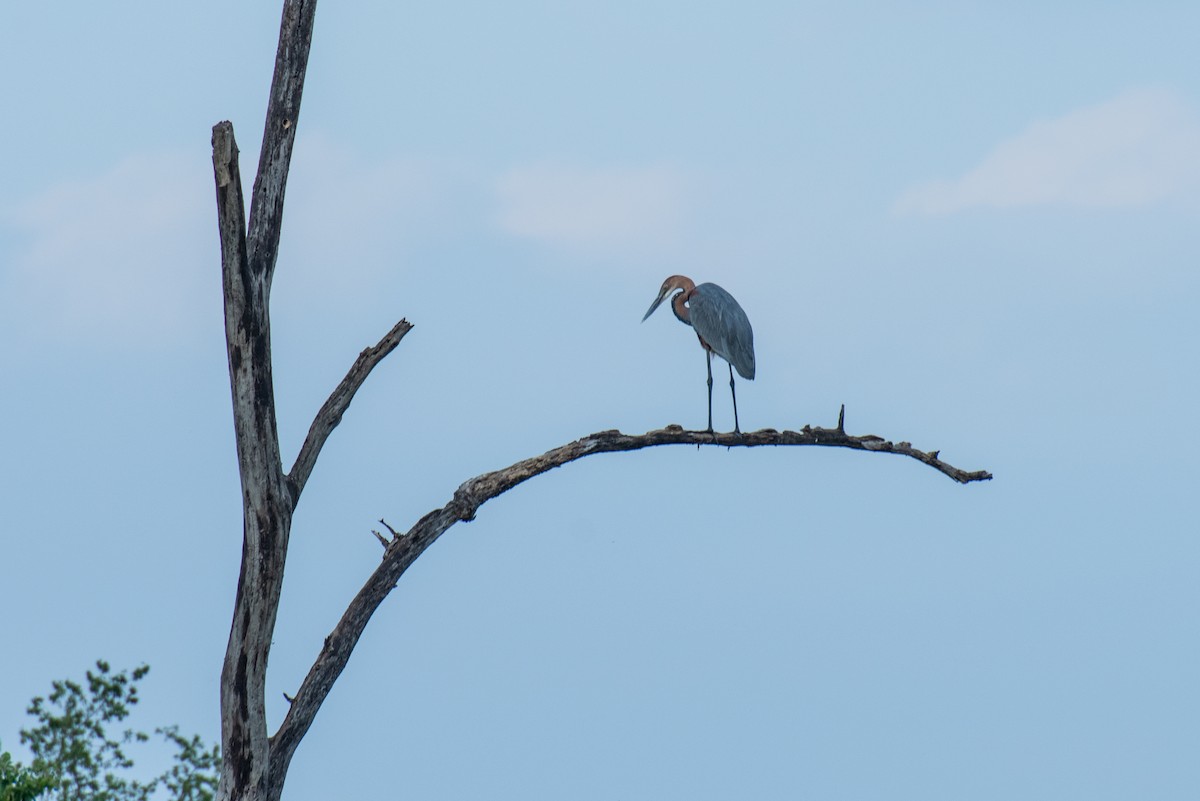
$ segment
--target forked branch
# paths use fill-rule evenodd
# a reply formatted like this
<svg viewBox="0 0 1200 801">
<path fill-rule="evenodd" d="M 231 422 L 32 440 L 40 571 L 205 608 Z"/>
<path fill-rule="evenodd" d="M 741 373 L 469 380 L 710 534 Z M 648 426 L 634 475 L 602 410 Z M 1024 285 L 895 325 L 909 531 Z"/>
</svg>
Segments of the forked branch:
<svg viewBox="0 0 1200 801">
<path fill-rule="evenodd" d="M 740 434 L 718 434 L 685 430 L 675 424 L 637 436 L 614 430 L 599 432 L 495 471 L 465 481 L 446 505 L 427 514 L 402 536 L 388 527 L 391 538 L 375 533 L 385 545 L 384 558 L 352 601 L 325 643 L 291 704 L 284 721 L 271 740 L 273 784 L 276 769 L 285 774 L 291 756 L 344 667 L 368 621 L 409 566 L 454 523 L 473 520 L 481 505 L 535 476 L 592 454 L 634 450 L 661 445 L 714 445 L 726 447 L 803 446 L 841 447 L 880 453 L 893 453 L 913 458 L 964 484 L 992 479 L 988 471 L 966 471 L 942 461 L 938 451 L 926 452 L 913 448 L 909 442 L 894 443 L 874 435 L 849 435 L 844 431 L 844 406 L 836 429 L 806 426 L 800 431 L 763 430 Z"/>
</svg>

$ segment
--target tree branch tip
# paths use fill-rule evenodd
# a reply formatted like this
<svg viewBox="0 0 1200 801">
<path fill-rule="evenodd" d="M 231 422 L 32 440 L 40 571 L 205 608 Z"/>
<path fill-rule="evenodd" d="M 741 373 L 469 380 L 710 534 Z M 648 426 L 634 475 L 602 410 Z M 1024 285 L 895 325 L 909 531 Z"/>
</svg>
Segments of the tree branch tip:
<svg viewBox="0 0 1200 801">
<path fill-rule="evenodd" d="M 940 453 L 940 450 L 934 450 L 929 453 L 930 458 L 935 461 L 938 461 Z"/>
<path fill-rule="evenodd" d="M 284 692 L 282 694 L 285 700 L 290 704 L 294 703 L 295 699 L 294 696 L 290 696 L 288 693 Z"/>
<path fill-rule="evenodd" d="M 383 338 L 380 344 L 392 338 L 404 335 L 415 326 L 405 318 L 401 318 L 389 331 Z"/>
<path fill-rule="evenodd" d="M 394 539 L 396 538 L 400 538 L 402 535 L 386 523 L 385 519 L 379 518 L 379 523 L 386 527 Z"/>
<path fill-rule="evenodd" d="M 222 121 L 213 126 L 211 139 L 213 164 L 217 186 L 223 189 L 233 182 L 233 173 L 237 166 L 238 150 L 233 132 L 232 125 L 229 121 Z"/>
<path fill-rule="evenodd" d="M 845 406 L 844 402 L 840 407 L 838 418 L 837 428 L 836 430 L 842 433 L 846 432 L 844 426 Z"/>
<path fill-rule="evenodd" d="M 372 528 L 371 532 L 377 539 L 380 543 L 383 548 L 387 549 L 391 543 L 378 531 Z"/>
</svg>

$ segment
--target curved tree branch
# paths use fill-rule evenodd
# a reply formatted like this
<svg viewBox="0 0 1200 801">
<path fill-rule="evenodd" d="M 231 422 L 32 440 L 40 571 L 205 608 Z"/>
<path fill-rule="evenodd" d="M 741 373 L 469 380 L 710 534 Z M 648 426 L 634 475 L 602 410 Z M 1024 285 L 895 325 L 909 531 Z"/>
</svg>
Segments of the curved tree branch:
<svg viewBox="0 0 1200 801">
<path fill-rule="evenodd" d="M 288 477 L 293 507 L 298 500 L 314 467 L 320 452 L 329 436 L 341 420 L 358 390 L 377 364 L 395 349 L 413 325 L 403 318 L 374 346 L 363 350 L 344 378 L 331 394 L 316 415 Z"/>
<path fill-rule="evenodd" d="M 836 429 L 806 426 L 800 431 L 766 429 L 742 434 L 687 431 L 676 425 L 634 436 L 613 429 L 593 434 L 504 468 L 477 476 L 463 483 L 445 506 L 424 516 L 406 534 L 389 538 L 377 534 L 386 545 L 383 559 L 354 598 L 325 642 L 318 656 L 291 703 L 285 719 L 271 739 L 271 787 L 280 787 L 290 759 L 345 665 L 372 615 L 411 564 L 454 523 L 473 520 L 480 506 L 530 478 L 592 454 L 634 450 L 661 445 L 714 445 L 726 447 L 789 446 L 841 447 L 879 453 L 893 453 L 913 458 L 964 484 L 992 479 L 989 471 L 965 471 L 941 460 L 939 451 L 926 452 L 913 448 L 909 442 L 894 443 L 874 435 L 847 435 L 844 429 L 844 405 Z"/>
</svg>

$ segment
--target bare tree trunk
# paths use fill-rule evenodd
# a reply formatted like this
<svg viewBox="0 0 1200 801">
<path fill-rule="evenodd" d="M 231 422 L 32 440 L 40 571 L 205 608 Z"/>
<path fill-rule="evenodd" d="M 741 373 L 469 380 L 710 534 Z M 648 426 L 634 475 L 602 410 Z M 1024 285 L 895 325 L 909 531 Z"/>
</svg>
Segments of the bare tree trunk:
<svg viewBox="0 0 1200 801">
<path fill-rule="evenodd" d="M 216 167 L 230 178 L 228 184 L 218 187 L 218 208 L 221 221 L 227 349 L 233 397 L 234 422 L 243 499 L 244 524 L 242 562 L 229 641 L 222 672 L 221 688 L 223 765 L 218 798 L 265 798 L 269 759 L 265 712 L 265 675 L 280 592 L 291 522 L 291 504 L 281 467 L 273 397 L 268 310 L 269 275 L 250 269 L 241 219 L 241 192 L 236 157 Z M 214 154 L 237 153 L 231 125 L 223 123 L 214 130 Z"/>
<path fill-rule="evenodd" d="M 385 547 L 383 559 L 350 604 L 316 658 L 278 731 L 268 738 L 265 710 L 266 672 L 283 579 L 293 513 L 322 448 L 368 375 L 399 343 L 412 326 L 402 319 L 375 345 L 364 350 L 318 412 L 290 472 L 283 473 L 277 432 L 271 356 L 269 297 L 278 249 L 286 184 L 312 34 L 316 0 L 285 0 L 261 155 L 247 225 L 236 143 L 231 122 L 222 122 L 213 127 L 213 157 L 221 251 L 227 349 L 244 516 L 242 560 L 231 629 L 221 677 L 222 763 L 217 801 L 278 801 L 293 755 L 350 656 L 370 618 L 406 570 L 439 536 L 459 521 L 471 521 L 482 503 L 541 473 L 595 453 L 623 451 L 674 444 L 732 447 L 816 445 L 909 456 L 963 484 L 991 479 L 986 471 L 965 472 L 941 460 L 938 452 L 921 452 L 906 442 L 894 443 L 879 437 L 846 435 L 843 410 L 834 429 L 804 427 L 802 431 L 762 431 L 732 434 L 686 431 L 676 425 L 639 435 L 603 431 L 463 483 L 446 506 L 429 512 L 404 534 L 378 535 Z"/>
<path fill-rule="evenodd" d="M 230 634 L 221 679 L 222 742 L 223 759 L 218 799 L 262 799 L 267 796 L 270 754 L 265 712 L 265 678 L 281 589 L 295 498 L 282 471 L 276 423 L 271 358 L 269 296 L 281 229 L 283 204 L 315 13 L 316 0 L 287 0 L 285 4 L 259 168 L 247 227 L 235 138 L 230 122 L 219 123 L 213 130 L 213 153 L 221 247 L 226 336 L 244 517 L 242 562 Z"/>
</svg>

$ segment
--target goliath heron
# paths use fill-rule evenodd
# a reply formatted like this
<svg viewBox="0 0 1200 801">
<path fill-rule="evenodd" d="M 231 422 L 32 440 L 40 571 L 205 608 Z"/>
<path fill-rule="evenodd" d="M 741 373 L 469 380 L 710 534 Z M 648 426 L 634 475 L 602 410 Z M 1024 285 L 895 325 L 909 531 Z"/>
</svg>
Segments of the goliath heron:
<svg viewBox="0 0 1200 801">
<path fill-rule="evenodd" d="M 714 353 L 726 360 L 730 367 L 730 384 L 735 420 L 735 433 L 741 433 L 738 421 L 733 371 L 734 367 L 744 379 L 752 380 L 755 375 L 755 364 L 752 327 L 744 311 L 735 299 L 723 288 L 713 283 L 696 284 L 686 276 L 672 275 L 664 281 L 656 298 L 643 318 L 643 323 L 671 292 L 676 292 L 671 301 L 671 307 L 678 320 L 692 327 L 706 353 L 708 376 L 708 431 L 712 433 L 712 378 L 711 361 Z"/>
</svg>

